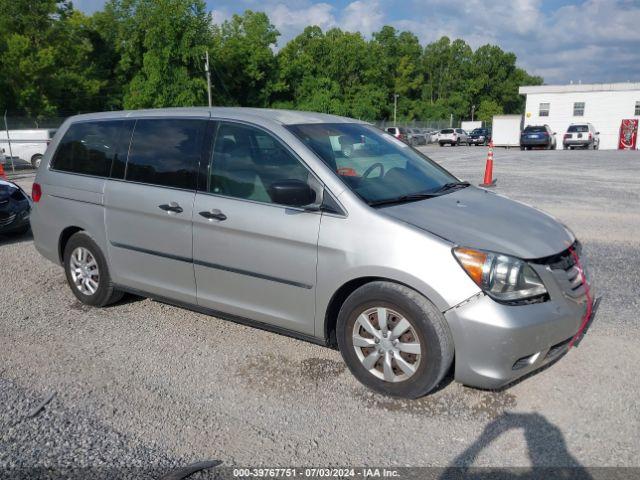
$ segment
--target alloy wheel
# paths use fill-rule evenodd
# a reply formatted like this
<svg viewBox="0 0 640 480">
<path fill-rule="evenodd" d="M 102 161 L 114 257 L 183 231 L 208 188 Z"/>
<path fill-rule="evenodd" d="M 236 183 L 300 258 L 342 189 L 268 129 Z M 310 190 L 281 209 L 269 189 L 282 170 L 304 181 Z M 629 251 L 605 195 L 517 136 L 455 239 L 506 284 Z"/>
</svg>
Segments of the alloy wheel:
<svg viewBox="0 0 640 480">
<path fill-rule="evenodd" d="M 70 274 L 76 289 L 81 293 L 88 296 L 95 294 L 99 286 L 99 282 L 100 278 L 98 265 L 96 260 L 92 253 L 85 247 L 77 247 L 72 251 L 69 262 Z"/>
</svg>

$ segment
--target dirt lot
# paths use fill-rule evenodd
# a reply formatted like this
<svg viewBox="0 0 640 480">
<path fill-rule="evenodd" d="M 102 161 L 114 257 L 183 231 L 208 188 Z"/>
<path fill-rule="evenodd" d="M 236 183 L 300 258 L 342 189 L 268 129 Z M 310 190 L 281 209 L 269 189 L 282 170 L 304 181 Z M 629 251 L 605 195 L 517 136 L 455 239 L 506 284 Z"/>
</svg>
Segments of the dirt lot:
<svg viewBox="0 0 640 480">
<path fill-rule="evenodd" d="M 513 466 L 639 466 L 640 420 L 638 368 L 640 356 L 638 327 L 640 246 L 640 152 L 573 151 L 529 151 L 497 149 L 495 155 L 496 191 L 548 211 L 572 228 L 583 243 L 599 293 L 605 296 L 598 317 L 584 342 L 552 367 L 501 392 L 480 391 L 451 383 L 433 395 L 416 401 L 393 400 L 370 392 L 358 384 L 345 368 L 338 352 L 271 333 L 264 332 L 148 300 L 131 298 L 108 309 L 96 310 L 79 305 L 66 286 L 62 270 L 37 255 L 30 238 L 0 238 L 0 471 L 9 466 L 132 466 L 162 470 L 185 463 L 214 458 L 231 465 Z M 480 183 L 487 149 L 480 147 L 428 147 L 422 150 L 461 178 Z M 37 418 L 25 419 L 26 412 L 54 391 L 55 397 Z M 28 188 L 31 179 L 23 177 L 20 182 Z"/>
</svg>

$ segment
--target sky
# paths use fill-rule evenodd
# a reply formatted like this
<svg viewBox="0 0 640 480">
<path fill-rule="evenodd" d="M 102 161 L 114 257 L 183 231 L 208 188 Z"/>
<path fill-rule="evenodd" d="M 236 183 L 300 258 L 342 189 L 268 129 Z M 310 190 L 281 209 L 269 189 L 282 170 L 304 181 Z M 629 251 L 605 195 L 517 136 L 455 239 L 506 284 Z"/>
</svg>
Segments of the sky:
<svg viewBox="0 0 640 480">
<path fill-rule="evenodd" d="M 624 82 L 631 81 L 640 82 L 640 0 L 577 0 L 571 1 L 549 0 L 333 0 L 206 0 L 216 24 L 248 9 L 265 12 L 281 34 L 278 45 L 282 46 L 309 25 L 317 25 L 325 29 L 336 27 L 350 31 L 359 31 L 367 37 L 388 23 L 398 29 L 411 31 L 425 44 L 446 35 L 452 38 L 462 38 L 474 49 L 486 43 L 498 44 L 504 50 L 514 52 L 518 58 L 518 64 L 532 74 L 542 76 L 547 84 Z M 72 0 L 75 6 L 89 14 L 102 7 L 106 0 Z"/>
</svg>

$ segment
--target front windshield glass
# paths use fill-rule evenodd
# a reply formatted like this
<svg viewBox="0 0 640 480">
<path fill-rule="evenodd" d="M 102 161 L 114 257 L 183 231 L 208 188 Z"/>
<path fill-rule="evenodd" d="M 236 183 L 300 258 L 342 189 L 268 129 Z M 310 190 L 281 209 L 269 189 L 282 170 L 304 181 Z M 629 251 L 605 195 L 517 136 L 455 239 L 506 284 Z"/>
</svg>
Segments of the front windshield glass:
<svg viewBox="0 0 640 480">
<path fill-rule="evenodd" d="M 428 158 L 392 136 L 372 126 L 360 124 L 339 123 L 337 124 L 305 124 L 288 126 L 289 130 L 301 140 L 312 150 L 347 184 L 349 188 L 370 204 L 374 204 L 393 200 L 408 196 L 438 192 L 444 193 L 443 186 L 458 181 L 455 177 Z"/>
</svg>

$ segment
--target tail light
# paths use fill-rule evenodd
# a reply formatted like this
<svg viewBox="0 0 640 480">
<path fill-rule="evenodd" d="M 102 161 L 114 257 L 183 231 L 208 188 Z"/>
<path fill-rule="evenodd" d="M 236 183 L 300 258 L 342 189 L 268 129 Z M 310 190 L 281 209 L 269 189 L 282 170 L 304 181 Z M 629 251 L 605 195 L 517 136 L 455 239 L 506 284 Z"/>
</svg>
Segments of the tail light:
<svg viewBox="0 0 640 480">
<path fill-rule="evenodd" d="M 567 133 L 564 135 L 564 137 L 565 139 L 570 138 L 571 138 L 571 134 Z"/>
<path fill-rule="evenodd" d="M 33 183 L 32 188 L 31 196 L 33 201 L 37 204 L 39 202 L 42 196 L 42 190 L 40 184 L 36 183 Z"/>
<path fill-rule="evenodd" d="M 405 135 L 403 134 L 398 134 L 398 139 L 403 140 L 405 139 Z"/>
<path fill-rule="evenodd" d="M 592 133 L 589 133 L 589 140 L 592 140 L 593 136 L 592 138 Z"/>
</svg>

